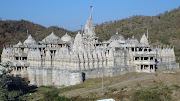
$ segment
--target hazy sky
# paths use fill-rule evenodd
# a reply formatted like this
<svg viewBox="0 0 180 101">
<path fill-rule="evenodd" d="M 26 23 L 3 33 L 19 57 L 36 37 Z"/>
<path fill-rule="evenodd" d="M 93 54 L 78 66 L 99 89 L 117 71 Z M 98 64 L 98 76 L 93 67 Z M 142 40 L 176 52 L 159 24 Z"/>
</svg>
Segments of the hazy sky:
<svg viewBox="0 0 180 101">
<path fill-rule="evenodd" d="M 134 15 L 145 15 L 152 16 L 156 15 L 165 11 L 169 11 L 180 6 L 180 0 L 0 0 L 0 17 L 4 20 L 19 20 L 21 19 L 28 20 L 35 23 L 40 24 L 46 27 L 53 26 L 57 26 L 62 27 L 69 30 L 76 30 L 81 29 L 81 25 L 85 25 L 86 21 L 88 18 L 90 14 L 90 7 L 92 4 L 93 8 L 93 19 L 94 23 L 98 23 L 99 24 L 106 21 L 115 20 L 119 20 L 125 18 L 127 18 Z"/>
</svg>

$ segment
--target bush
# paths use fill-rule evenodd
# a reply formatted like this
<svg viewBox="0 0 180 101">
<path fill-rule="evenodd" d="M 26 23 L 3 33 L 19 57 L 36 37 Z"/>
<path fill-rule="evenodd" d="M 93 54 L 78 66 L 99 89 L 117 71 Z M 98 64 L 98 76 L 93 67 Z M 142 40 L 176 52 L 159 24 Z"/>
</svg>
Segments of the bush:
<svg viewBox="0 0 180 101">
<path fill-rule="evenodd" d="M 161 42 L 164 44 L 169 45 L 170 44 L 168 40 L 166 38 L 162 38 Z"/>
<path fill-rule="evenodd" d="M 43 101 L 72 101 L 72 100 L 63 96 L 59 96 L 58 93 L 59 95 L 59 91 L 57 90 L 51 90 L 53 91 L 49 91 L 44 94 L 44 96 Z"/>
<path fill-rule="evenodd" d="M 177 89 L 179 89 L 180 87 L 180 86 L 176 84 L 172 84 L 173 87 Z"/>
</svg>

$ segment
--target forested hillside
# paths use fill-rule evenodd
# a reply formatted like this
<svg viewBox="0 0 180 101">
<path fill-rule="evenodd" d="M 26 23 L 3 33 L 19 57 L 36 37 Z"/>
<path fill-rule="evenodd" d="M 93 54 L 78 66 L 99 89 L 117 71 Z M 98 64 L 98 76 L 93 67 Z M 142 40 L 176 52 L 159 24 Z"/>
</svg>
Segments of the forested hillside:
<svg viewBox="0 0 180 101">
<path fill-rule="evenodd" d="M 0 51 L 2 50 L 3 44 L 5 45 L 10 44 L 14 44 L 18 43 L 19 40 L 23 42 L 27 37 L 27 31 L 28 29 L 28 33 L 32 35 L 35 39 L 39 41 L 40 40 L 41 40 L 52 32 L 52 31 L 57 35 L 61 37 L 62 36 L 67 32 L 68 34 L 73 35 L 74 33 L 65 29 L 55 26 L 52 26 L 48 28 L 47 28 L 41 25 L 35 24 L 32 22 L 27 21 L 23 20 L 18 21 L 10 20 L 2 21 L 1 19 L 0 24 Z"/>
<path fill-rule="evenodd" d="M 151 45 L 156 45 L 160 44 L 169 45 L 175 45 L 176 53 L 178 55 L 180 55 L 180 8 L 177 9 L 175 9 L 169 12 L 167 11 L 163 13 L 156 16 L 134 16 L 126 19 L 115 21 L 106 22 L 102 24 L 96 26 L 96 32 L 100 39 L 101 40 L 105 40 L 111 38 L 109 37 L 117 32 L 115 31 L 119 31 L 119 33 L 123 35 L 126 39 L 129 38 L 131 38 L 134 34 L 135 38 L 140 39 L 144 32 L 145 34 L 148 27 L 149 31 L 149 40 Z"/>
<path fill-rule="evenodd" d="M 101 41 L 109 39 L 117 30 L 121 34 L 126 38 L 131 38 L 134 34 L 135 38 L 140 39 L 144 32 L 145 34 L 148 27 L 149 31 L 149 40 L 151 45 L 156 45 L 160 44 L 169 45 L 175 45 L 175 50 L 177 55 L 180 55 L 180 8 L 173 10 L 169 12 L 167 11 L 163 13 L 156 16 L 134 16 L 126 19 L 114 21 L 105 22 L 105 23 L 98 25 L 96 25 L 96 33 L 100 40 Z M 6 21 L 0 21 L 0 50 L 2 50 L 3 43 L 4 44 L 14 44 L 18 42 L 20 39 L 20 41 L 24 41 L 27 37 L 27 35 L 26 31 L 29 30 L 29 33 L 37 40 L 41 40 L 53 31 L 55 34 L 61 37 L 63 35 L 67 32 L 72 36 L 76 36 L 75 35 L 77 32 L 72 32 L 62 28 L 56 26 L 52 26 L 48 28 L 45 27 L 41 25 L 35 24 L 31 22 L 23 20 L 17 21 L 10 20 Z"/>
</svg>

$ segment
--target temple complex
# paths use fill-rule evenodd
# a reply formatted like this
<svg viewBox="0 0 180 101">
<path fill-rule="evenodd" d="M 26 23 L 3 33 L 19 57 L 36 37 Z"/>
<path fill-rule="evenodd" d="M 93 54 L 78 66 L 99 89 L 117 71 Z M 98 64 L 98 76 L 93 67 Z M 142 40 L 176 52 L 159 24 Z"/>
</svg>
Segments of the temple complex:
<svg viewBox="0 0 180 101">
<path fill-rule="evenodd" d="M 154 73 L 158 69 L 166 69 L 179 68 L 179 64 L 176 62 L 175 58 L 174 47 L 170 46 L 158 46 L 154 48 L 149 45 L 148 38 L 148 29 L 146 34 L 143 34 L 139 42 L 133 35 L 131 39 L 125 39 L 122 35 L 117 32 L 108 40 L 103 42 L 98 41 L 95 31 L 95 27 L 92 20 L 92 9 L 91 14 L 89 18 L 86 23 L 85 27 L 83 31 L 76 34 L 75 38 L 72 37 L 67 33 L 60 38 L 53 32 L 41 41 L 36 41 L 29 33 L 28 37 L 23 43 L 19 41 L 17 44 L 4 46 L 1 56 L 2 63 L 10 62 L 13 69 L 11 74 L 16 77 L 28 78 L 31 85 L 42 86 L 53 86 L 60 87 L 74 85 L 78 84 L 89 78 L 96 78 L 104 76 L 111 76 L 109 77 L 120 75 L 131 72 L 141 72 Z"/>
</svg>

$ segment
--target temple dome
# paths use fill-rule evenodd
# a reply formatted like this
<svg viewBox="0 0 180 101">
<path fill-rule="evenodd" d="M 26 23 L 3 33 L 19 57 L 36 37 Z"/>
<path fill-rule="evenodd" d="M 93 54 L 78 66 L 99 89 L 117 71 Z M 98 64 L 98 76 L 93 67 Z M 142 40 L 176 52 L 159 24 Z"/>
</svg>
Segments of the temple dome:
<svg viewBox="0 0 180 101">
<path fill-rule="evenodd" d="M 108 46 L 109 47 L 121 47 L 121 45 L 117 42 L 119 41 L 115 41 L 115 40 L 111 42 Z"/>
<path fill-rule="evenodd" d="M 23 45 L 21 41 L 20 41 L 15 45 L 19 46 Z"/>
<path fill-rule="evenodd" d="M 66 33 L 65 35 L 61 37 L 61 40 L 65 42 L 71 42 L 72 41 L 72 37 Z"/>
<path fill-rule="evenodd" d="M 23 44 L 26 45 L 33 45 L 38 44 L 31 35 L 31 33 L 26 40 L 25 40 Z"/>
<path fill-rule="evenodd" d="M 126 43 L 131 44 L 139 44 L 139 42 L 135 37 L 134 39 L 134 35 L 131 39 L 126 40 Z"/>
<path fill-rule="evenodd" d="M 62 43 L 62 40 L 56 35 L 52 32 L 52 33 L 43 39 L 42 42 L 50 44 L 57 44 Z"/>
<path fill-rule="evenodd" d="M 141 37 L 140 43 L 144 44 L 149 45 L 148 40 L 145 34 Z"/>
<path fill-rule="evenodd" d="M 90 37 L 95 36 L 96 36 L 95 29 L 95 27 L 93 23 L 92 19 L 89 18 L 87 21 L 87 22 L 85 26 L 84 35 L 87 36 L 92 36 Z"/>
<path fill-rule="evenodd" d="M 116 34 L 112 35 L 110 39 L 108 40 L 111 41 L 117 40 L 120 41 L 125 41 L 124 37 L 120 34 L 118 34 L 118 31 Z"/>
</svg>

